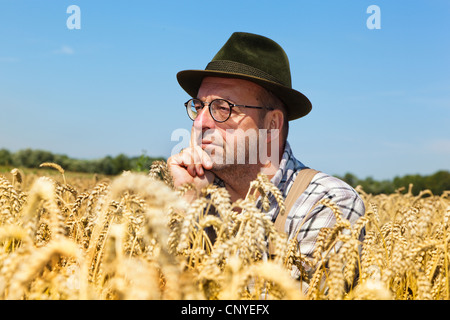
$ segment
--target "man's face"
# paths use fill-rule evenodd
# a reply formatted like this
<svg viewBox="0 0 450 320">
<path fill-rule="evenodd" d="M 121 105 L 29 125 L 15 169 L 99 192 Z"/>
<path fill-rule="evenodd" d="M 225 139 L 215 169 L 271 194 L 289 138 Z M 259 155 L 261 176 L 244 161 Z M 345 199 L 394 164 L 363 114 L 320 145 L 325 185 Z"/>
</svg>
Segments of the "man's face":
<svg viewBox="0 0 450 320">
<path fill-rule="evenodd" d="M 211 157 L 213 161 L 213 170 L 219 170 L 229 165 L 242 164 L 254 164 L 260 138 L 258 129 L 263 127 L 264 122 L 263 117 L 265 110 L 261 109 L 256 109 L 236 107 L 232 108 L 232 112 L 230 117 L 227 121 L 220 123 L 215 121 L 212 117 L 207 106 L 200 111 L 193 124 L 192 137 Z M 197 98 L 208 104 L 215 99 L 224 99 L 229 101 L 234 104 L 254 106 L 263 106 L 260 98 L 261 87 L 249 81 L 238 79 L 207 77 L 203 81 L 198 93 Z"/>
</svg>

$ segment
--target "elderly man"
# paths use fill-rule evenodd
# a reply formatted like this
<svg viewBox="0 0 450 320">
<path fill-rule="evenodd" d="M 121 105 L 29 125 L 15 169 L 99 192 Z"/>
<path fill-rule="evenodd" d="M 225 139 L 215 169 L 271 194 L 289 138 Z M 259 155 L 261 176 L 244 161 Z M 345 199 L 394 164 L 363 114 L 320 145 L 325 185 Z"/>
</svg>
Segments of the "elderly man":
<svg viewBox="0 0 450 320">
<path fill-rule="evenodd" d="M 311 102 L 301 93 L 292 89 L 289 62 L 284 50 L 275 42 L 265 37 L 249 33 L 235 32 L 229 39 L 204 70 L 188 70 L 179 72 L 177 78 L 183 89 L 192 97 L 185 105 L 189 116 L 193 121 L 190 147 L 169 158 L 168 163 L 176 187 L 190 182 L 199 190 L 210 183 L 215 183 L 225 187 L 229 193 L 232 201 L 245 197 L 249 189 L 250 182 L 256 179 L 258 173 L 262 172 L 270 177 L 272 183 L 279 188 L 284 197 L 288 195 L 297 177 L 308 168 L 295 158 L 287 140 L 289 122 L 304 116 L 311 110 Z M 313 208 L 318 201 L 325 198 L 329 199 L 338 205 L 345 218 L 354 223 L 365 211 L 363 202 L 354 189 L 342 181 L 324 173 L 316 171 L 312 178 L 300 192 L 293 190 L 293 203 L 290 211 L 285 213 L 282 227 L 290 238 L 297 235 L 302 253 L 310 257 L 315 247 L 316 239 L 321 228 L 332 227 L 336 221 L 331 209 L 322 205 Z M 275 222 L 279 212 L 277 202 L 273 199 L 268 214 Z"/>
</svg>

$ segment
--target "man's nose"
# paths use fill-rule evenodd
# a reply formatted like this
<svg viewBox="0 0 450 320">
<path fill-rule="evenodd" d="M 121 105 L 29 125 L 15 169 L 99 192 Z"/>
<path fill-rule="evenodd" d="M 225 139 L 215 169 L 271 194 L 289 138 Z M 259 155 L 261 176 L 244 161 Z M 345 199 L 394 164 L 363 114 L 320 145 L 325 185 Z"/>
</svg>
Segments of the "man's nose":
<svg viewBox="0 0 450 320">
<path fill-rule="evenodd" d="M 199 113 L 194 121 L 194 125 L 195 129 L 200 130 L 210 129 L 214 127 L 214 122 L 215 122 L 211 115 L 209 111 L 209 108 L 205 106 Z"/>
</svg>

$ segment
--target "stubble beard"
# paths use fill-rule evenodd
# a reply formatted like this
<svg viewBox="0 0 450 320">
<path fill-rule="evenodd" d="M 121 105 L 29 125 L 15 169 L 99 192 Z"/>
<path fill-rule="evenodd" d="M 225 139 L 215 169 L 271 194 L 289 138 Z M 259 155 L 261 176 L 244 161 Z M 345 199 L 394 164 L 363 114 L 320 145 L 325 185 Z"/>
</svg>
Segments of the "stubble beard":
<svg viewBox="0 0 450 320">
<path fill-rule="evenodd" d="M 225 144 L 222 146 L 216 146 L 210 155 L 212 160 L 213 165 L 211 171 L 220 178 L 225 181 L 233 180 L 234 183 L 241 181 L 254 180 L 261 166 L 258 160 L 257 151 L 249 147 L 249 143 L 246 139 L 245 143 L 237 143 L 235 140 L 233 145 Z M 257 143 L 259 143 L 259 139 L 258 137 Z"/>
<path fill-rule="evenodd" d="M 227 133 L 225 137 L 219 136 L 213 132 L 203 132 L 204 136 L 202 141 L 208 141 L 211 143 L 204 145 L 204 151 L 210 156 L 212 163 L 212 172 L 221 178 L 226 175 L 231 179 L 255 179 L 258 172 L 266 173 L 265 168 L 269 163 L 278 168 L 278 144 L 270 144 L 270 150 L 266 142 L 267 140 L 267 130 L 263 129 L 251 129 L 244 132 L 238 129 Z"/>
</svg>

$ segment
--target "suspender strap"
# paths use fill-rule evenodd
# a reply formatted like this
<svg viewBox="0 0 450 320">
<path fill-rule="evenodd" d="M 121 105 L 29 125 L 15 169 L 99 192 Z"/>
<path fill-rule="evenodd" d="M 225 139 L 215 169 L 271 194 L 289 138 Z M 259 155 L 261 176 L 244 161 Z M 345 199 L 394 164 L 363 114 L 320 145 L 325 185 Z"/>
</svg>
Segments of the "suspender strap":
<svg viewBox="0 0 450 320">
<path fill-rule="evenodd" d="M 315 174 L 317 174 L 319 171 L 310 168 L 306 168 L 299 171 L 299 172 L 285 200 L 285 209 L 284 214 L 279 213 L 275 220 L 274 225 L 277 231 L 281 233 L 284 232 L 284 228 L 287 217 L 294 204 L 298 198 L 306 189 L 310 183 Z M 273 254 L 274 249 L 271 243 L 269 243 L 269 253 Z"/>
</svg>

